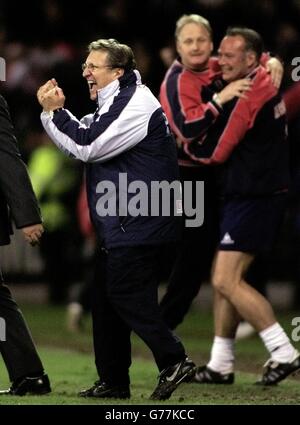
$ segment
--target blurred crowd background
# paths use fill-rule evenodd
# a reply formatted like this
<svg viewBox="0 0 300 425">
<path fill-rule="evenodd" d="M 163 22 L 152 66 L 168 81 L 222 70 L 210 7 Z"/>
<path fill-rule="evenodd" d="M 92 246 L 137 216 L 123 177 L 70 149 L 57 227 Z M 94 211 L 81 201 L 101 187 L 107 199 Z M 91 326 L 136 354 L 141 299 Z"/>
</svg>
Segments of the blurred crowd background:
<svg viewBox="0 0 300 425">
<path fill-rule="evenodd" d="M 144 82 L 156 95 L 167 68 L 176 56 L 174 45 L 174 32 L 176 20 L 184 13 L 198 13 L 209 19 L 214 31 L 216 49 L 227 27 L 232 25 L 247 26 L 259 31 L 265 41 L 265 50 L 279 56 L 285 64 L 285 74 L 281 90 L 285 90 L 294 83 L 291 77 L 293 57 L 300 57 L 300 0 L 85 0 L 82 4 L 63 0 L 34 0 L 18 3 L 7 0 L 0 0 L 0 56 L 6 60 L 6 82 L 0 82 L 0 91 L 7 99 L 23 156 L 29 167 L 35 190 L 40 201 L 47 231 L 39 250 L 32 250 L 24 245 L 17 235 L 12 246 L 0 249 L 4 271 L 13 280 L 39 280 L 58 281 L 50 291 L 50 299 L 54 302 L 66 302 L 71 284 L 86 279 L 85 275 L 93 250 L 93 234 L 84 224 L 84 202 L 79 198 L 82 185 L 82 170 L 80 165 L 69 161 L 54 148 L 42 130 L 39 119 L 40 109 L 35 96 L 37 88 L 49 78 L 55 77 L 66 94 L 66 105 L 78 118 L 93 110 L 94 106 L 89 99 L 86 83 L 81 74 L 81 63 L 85 60 L 88 43 L 99 38 L 116 38 L 132 47 Z M 295 303 L 300 309 L 300 148 L 300 116 L 296 116 L 290 124 L 290 139 L 292 154 L 291 170 L 293 178 L 289 209 L 278 243 L 271 257 L 263 260 L 263 268 L 266 272 L 266 278 L 295 283 Z"/>
</svg>

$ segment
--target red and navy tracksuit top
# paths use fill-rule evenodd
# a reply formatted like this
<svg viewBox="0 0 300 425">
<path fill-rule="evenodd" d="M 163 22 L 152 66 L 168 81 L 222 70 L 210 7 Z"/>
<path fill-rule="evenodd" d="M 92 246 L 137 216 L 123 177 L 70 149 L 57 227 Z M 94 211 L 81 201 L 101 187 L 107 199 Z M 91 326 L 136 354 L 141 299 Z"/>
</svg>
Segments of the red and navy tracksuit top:
<svg viewBox="0 0 300 425">
<path fill-rule="evenodd" d="M 208 68 L 202 71 L 196 72 L 185 68 L 179 60 L 175 60 L 167 73 L 161 86 L 160 95 L 160 101 L 168 119 L 170 126 L 178 141 L 178 149 L 179 165 L 184 166 L 200 166 L 190 158 L 184 151 L 182 143 L 190 142 L 195 139 L 197 140 L 206 133 L 208 129 L 216 120 L 222 110 L 212 99 L 213 94 L 221 90 L 225 86 L 220 77 L 221 73 L 216 58 L 210 58 Z"/>
<path fill-rule="evenodd" d="M 200 140 L 189 142 L 184 145 L 185 151 L 194 161 L 212 165 L 223 164 L 220 168 L 221 176 L 221 186 L 222 194 L 230 197 L 243 196 L 260 196 L 279 192 L 287 190 L 289 182 L 289 161 L 287 137 L 286 112 L 285 104 L 280 95 L 272 84 L 270 76 L 263 66 L 259 66 L 247 77 L 253 79 L 253 86 L 247 93 L 247 99 L 235 98 L 224 105 L 222 110 L 215 122 L 207 131 Z"/>
</svg>

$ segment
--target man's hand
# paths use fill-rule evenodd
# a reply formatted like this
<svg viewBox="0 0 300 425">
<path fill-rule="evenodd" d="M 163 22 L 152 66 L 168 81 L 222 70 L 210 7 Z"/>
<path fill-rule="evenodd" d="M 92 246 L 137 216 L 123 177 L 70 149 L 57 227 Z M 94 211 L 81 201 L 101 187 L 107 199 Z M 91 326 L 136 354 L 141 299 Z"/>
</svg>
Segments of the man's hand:
<svg viewBox="0 0 300 425">
<path fill-rule="evenodd" d="M 243 98 L 247 98 L 247 97 L 245 93 L 247 90 L 251 89 L 253 82 L 249 79 L 245 78 L 243 79 L 237 80 L 230 83 L 220 92 L 218 94 L 218 99 L 221 106 L 235 97 Z"/>
<path fill-rule="evenodd" d="M 59 108 L 63 108 L 65 101 L 65 97 L 63 92 L 61 88 L 59 88 L 55 79 L 51 79 L 37 90 L 37 97 L 39 102 L 45 111 L 49 112 Z"/>
<path fill-rule="evenodd" d="M 34 246 L 39 243 L 39 241 L 44 231 L 42 224 L 37 224 L 29 226 L 28 226 L 21 229 L 25 238 L 25 240 L 31 244 L 33 246 Z"/>
<path fill-rule="evenodd" d="M 273 57 L 267 61 L 266 65 L 266 69 L 271 76 L 273 84 L 277 89 L 280 87 L 283 76 L 284 70 L 282 63 L 277 58 Z"/>
<path fill-rule="evenodd" d="M 45 94 L 57 86 L 57 83 L 55 79 L 54 78 L 50 80 L 49 80 L 43 85 L 38 89 L 37 93 L 37 97 L 40 104 L 42 105 L 42 102 L 44 99 Z"/>
</svg>

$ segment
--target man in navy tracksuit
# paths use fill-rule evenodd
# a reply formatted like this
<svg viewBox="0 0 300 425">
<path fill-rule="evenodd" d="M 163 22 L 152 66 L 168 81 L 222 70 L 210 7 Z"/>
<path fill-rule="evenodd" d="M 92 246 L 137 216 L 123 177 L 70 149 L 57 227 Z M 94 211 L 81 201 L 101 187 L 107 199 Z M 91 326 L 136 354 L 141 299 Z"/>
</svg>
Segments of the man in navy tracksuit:
<svg viewBox="0 0 300 425">
<path fill-rule="evenodd" d="M 172 183 L 178 179 L 175 143 L 170 134 L 166 120 L 159 103 L 147 87 L 141 84 L 139 72 L 135 69 L 133 53 L 129 47 L 110 39 L 96 41 L 90 44 L 88 57 L 83 65 L 83 76 L 88 82 L 91 98 L 99 103 L 96 112 L 85 117 L 80 122 L 64 107 L 65 96 L 54 80 L 49 81 L 38 91 L 38 98 L 44 110 L 41 117 L 44 128 L 56 145 L 68 155 L 87 163 L 86 174 L 88 201 L 91 217 L 95 227 L 101 249 L 98 267 L 99 279 L 93 298 L 93 329 L 96 364 L 100 379 L 89 389 L 81 392 L 80 396 L 130 398 L 129 383 L 129 369 L 131 362 L 130 334 L 132 330 L 140 336 L 152 351 L 160 373 L 159 384 L 150 398 L 166 400 L 181 382 L 193 376 L 195 366 L 186 356 L 184 348 L 178 338 L 174 336 L 162 319 L 157 300 L 158 262 L 163 246 L 177 240 L 177 210 L 164 215 L 159 207 L 154 214 L 150 208 L 154 200 L 151 194 L 152 182 Z M 175 194 L 169 198 L 170 205 L 181 205 Z M 140 194 L 135 192 L 136 187 L 142 187 Z"/>
<path fill-rule="evenodd" d="M 245 275 L 256 254 L 270 249 L 275 237 L 284 212 L 289 181 L 288 147 L 286 137 L 286 128 L 285 105 L 265 69 L 258 65 L 262 49 L 262 40 L 255 31 L 244 28 L 233 28 L 228 30 L 219 47 L 219 62 L 224 80 L 229 83 L 246 77 L 253 82 L 250 89 L 224 104 L 223 93 L 215 94 L 214 99 L 223 109 L 214 125 L 199 142 L 193 142 L 184 146 L 193 159 L 204 164 L 219 165 L 220 189 L 223 200 L 220 223 L 220 243 L 216 254 L 212 278 L 215 291 L 215 337 L 208 365 L 199 368 L 194 379 L 200 383 L 215 383 L 228 384 L 233 383 L 234 354 L 233 349 L 236 329 L 241 317 L 247 320 L 258 332 L 270 356 L 260 384 L 272 386 L 300 368 L 300 356 L 277 321 L 270 303 L 246 281 Z"/>
</svg>

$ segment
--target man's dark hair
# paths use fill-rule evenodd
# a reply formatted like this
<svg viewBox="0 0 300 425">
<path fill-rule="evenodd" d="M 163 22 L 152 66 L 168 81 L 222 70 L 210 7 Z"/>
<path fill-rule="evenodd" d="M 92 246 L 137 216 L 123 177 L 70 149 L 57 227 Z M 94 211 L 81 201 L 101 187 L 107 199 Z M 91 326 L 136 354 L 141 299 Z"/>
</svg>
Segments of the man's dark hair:
<svg viewBox="0 0 300 425">
<path fill-rule="evenodd" d="M 245 50 L 248 51 L 253 51 L 256 55 L 258 62 L 263 52 L 263 41 L 259 33 L 258 34 L 255 30 L 244 27 L 229 27 L 226 32 L 226 36 L 241 36 L 245 41 Z"/>
<path fill-rule="evenodd" d="M 94 51 L 107 51 L 107 65 L 113 68 L 123 68 L 126 72 L 136 68 L 136 64 L 134 56 L 132 49 L 128 46 L 120 43 L 114 39 L 99 39 L 89 44 L 88 49 L 89 52 Z"/>
</svg>

